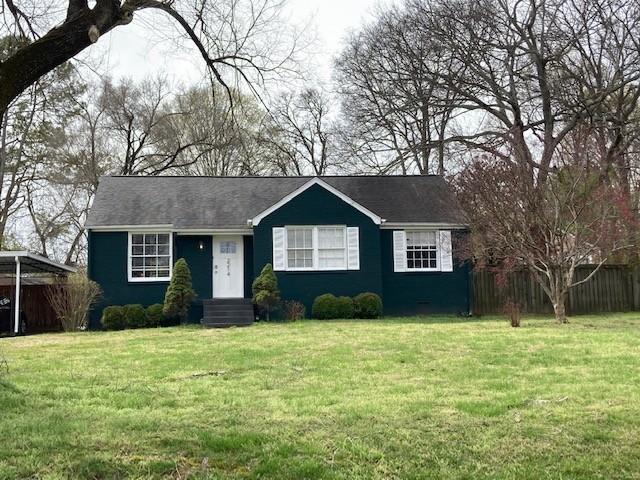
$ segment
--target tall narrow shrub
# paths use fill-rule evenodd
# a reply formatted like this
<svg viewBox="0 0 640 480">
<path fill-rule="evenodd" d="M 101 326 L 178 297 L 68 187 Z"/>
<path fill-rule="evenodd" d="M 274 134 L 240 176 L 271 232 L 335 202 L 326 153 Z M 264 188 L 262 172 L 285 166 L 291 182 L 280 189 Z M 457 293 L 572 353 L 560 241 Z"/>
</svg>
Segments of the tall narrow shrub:
<svg viewBox="0 0 640 480">
<path fill-rule="evenodd" d="M 175 263 L 172 274 L 171 280 L 166 292 L 163 310 L 164 315 L 168 317 L 178 317 L 182 323 L 186 323 L 188 310 L 196 295 L 192 287 L 192 280 L 190 270 L 186 261 L 181 258 Z"/>
<path fill-rule="evenodd" d="M 277 278 L 270 263 L 267 263 L 262 270 L 259 276 L 254 281 L 252 285 L 253 301 L 258 307 L 266 313 L 267 320 L 270 320 L 270 312 L 280 303 L 280 293 L 278 286 Z"/>
</svg>

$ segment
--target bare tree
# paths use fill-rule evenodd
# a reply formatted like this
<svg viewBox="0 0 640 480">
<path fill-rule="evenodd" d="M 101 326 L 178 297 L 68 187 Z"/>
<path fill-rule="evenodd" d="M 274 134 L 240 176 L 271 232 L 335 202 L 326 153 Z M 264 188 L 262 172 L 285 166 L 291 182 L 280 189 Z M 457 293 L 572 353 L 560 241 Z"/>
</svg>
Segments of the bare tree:
<svg viewBox="0 0 640 480">
<path fill-rule="evenodd" d="M 196 48 L 206 64 L 213 80 L 225 86 L 229 83 L 224 78 L 225 72 L 233 72 L 253 88 L 269 74 L 287 69 L 298 48 L 298 37 L 293 31 L 282 26 L 282 0 L 191 0 L 178 3 L 171 0 L 96 0 L 92 5 L 86 0 L 68 0 L 66 12 L 53 2 L 2 0 L 0 6 L 2 23 L 0 35 L 23 39 L 0 65 L 0 119 L 9 106 L 18 96 L 42 77 L 98 41 L 111 30 L 132 23 L 135 13 L 144 11 L 159 14 L 159 20 L 167 19 L 173 21 Z"/>
<path fill-rule="evenodd" d="M 328 173 L 332 167 L 337 166 L 338 160 L 334 149 L 335 141 L 335 133 L 333 121 L 330 115 L 330 100 L 326 92 L 314 88 L 305 90 L 298 94 L 284 94 L 277 101 L 272 110 L 274 125 L 274 136 L 265 139 L 276 149 L 275 163 L 279 172 L 285 175 L 323 175 Z"/>
<path fill-rule="evenodd" d="M 358 163 L 381 173 L 394 171 L 443 174 L 445 170 L 445 142 L 455 111 L 457 94 L 445 85 L 434 81 L 431 71 L 448 71 L 458 66 L 449 59 L 440 55 L 438 45 L 412 9 L 396 7 L 379 9 L 376 21 L 350 36 L 346 47 L 337 60 L 337 81 L 342 99 L 342 108 L 346 118 L 346 143 Z"/>
<path fill-rule="evenodd" d="M 515 161 L 530 169 L 529 182 L 542 188 L 552 168 L 559 147 L 567 135 L 586 119 L 605 120 L 612 127 L 609 114 L 613 112 L 611 102 L 624 99 L 613 123 L 623 122 L 638 103 L 640 71 L 640 11 L 634 3 L 623 0 L 582 0 L 571 2 L 556 0 L 483 0 L 479 2 L 448 0 L 433 1 L 411 0 L 409 6 L 439 48 L 440 55 L 452 68 L 443 70 L 429 69 L 428 74 L 434 82 L 455 92 L 459 99 L 456 103 L 457 110 L 471 118 L 480 116 L 480 121 L 470 121 L 468 132 L 448 138 L 475 150 L 488 152 L 492 156 Z M 617 143 L 613 136 L 609 148 Z"/>
<path fill-rule="evenodd" d="M 48 173 L 47 165 L 49 156 L 50 146 L 57 143 L 62 128 L 66 125 L 66 121 L 72 113 L 73 103 L 69 99 L 82 91 L 82 85 L 78 82 L 73 69 L 67 66 L 58 69 L 40 80 L 17 99 L 5 113 L 6 120 L 0 128 L 0 238 L 4 238 L 9 222 L 26 203 L 28 187 L 46 177 Z"/>
<path fill-rule="evenodd" d="M 25 190 L 25 203 L 32 230 L 30 235 L 27 239 L 30 249 L 40 252 L 45 257 L 58 259 L 66 264 L 72 265 L 80 263 L 86 246 L 84 224 L 92 199 L 92 195 L 86 185 L 80 182 L 68 184 L 57 183 L 53 180 L 46 179 L 27 184 Z M 23 219 L 18 218 L 22 226 L 21 231 L 27 230 Z"/>
<path fill-rule="evenodd" d="M 197 157 L 184 154 L 194 147 L 207 141 L 207 137 L 187 137 L 172 119 L 175 117 L 187 115 L 189 112 L 174 109 L 173 100 L 168 83 L 160 77 L 136 84 L 130 80 L 124 80 L 115 85 L 108 81 L 104 83 L 100 101 L 104 110 L 105 128 L 109 134 L 109 139 L 112 144 L 111 150 L 117 159 L 117 173 L 124 175 L 157 175 L 172 169 L 184 167 L 197 161 Z"/>
<path fill-rule="evenodd" d="M 473 243 L 471 253 L 484 267 L 487 262 L 504 273 L 521 266 L 528 267 L 551 301 L 557 321 L 566 323 L 565 302 L 570 289 L 591 279 L 602 265 L 618 253 L 627 251 L 637 245 L 637 223 L 633 213 L 626 208 L 626 194 L 614 182 L 604 183 L 598 178 L 598 171 L 586 169 L 584 164 L 576 163 L 573 154 L 569 164 L 563 165 L 548 176 L 543 186 L 532 186 L 528 179 L 530 173 L 526 167 L 515 163 L 486 158 L 477 160 L 462 171 L 456 180 L 462 205 L 472 214 Z M 580 281 L 574 278 L 576 265 L 595 262 L 595 267 L 590 275 Z"/>
<path fill-rule="evenodd" d="M 0 136 L 0 247 L 4 247 L 4 238 L 8 222 L 22 206 L 25 200 L 23 193 L 23 186 L 29 181 L 33 180 L 35 176 L 35 168 L 27 161 L 25 152 L 31 132 L 34 127 L 34 119 L 36 114 L 37 102 L 35 88 L 32 88 L 28 97 L 29 103 L 22 102 L 15 106 L 16 111 L 20 111 L 20 114 L 16 114 L 16 118 L 20 116 L 20 126 L 15 126 L 6 121 L 2 124 Z M 15 137 L 9 140 L 9 132 L 10 128 Z M 16 132 L 19 128 L 20 132 Z"/>
<path fill-rule="evenodd" d="M 183 160 L 176 171 L 185 174 L 224 176 L 235 175 L 256 175 L 270 171 L 268 161 L 271 156 L 261 138 L 267 136 L 265 119 L 268 113 L 255 99 L 234 89 L 231 98 L 225 95 L 211 95 L 211 90 L 195 87 L 178 95 L 174 101 L 173 110 L 186 112 L 182 115 L 173 116 L 162 136 L 169 145 L 182 136 L 184 142 L 190 142 L 194 145 L 181 155 L 189 157 L 192 161 Z M 175 147 L 167 147 L 163 149 L 170 150 Z"/>
</svg>

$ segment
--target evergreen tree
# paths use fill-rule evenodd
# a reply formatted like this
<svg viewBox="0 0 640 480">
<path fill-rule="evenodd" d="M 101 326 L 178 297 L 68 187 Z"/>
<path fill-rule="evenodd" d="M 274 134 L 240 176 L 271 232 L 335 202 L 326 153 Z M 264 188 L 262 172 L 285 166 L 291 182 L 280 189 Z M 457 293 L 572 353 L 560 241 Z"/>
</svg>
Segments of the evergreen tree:
<svg viewBox="0 0 640 480">
<path fill-rule="evenodd" d="M 164 303 L 163 312 L 166 317 L 178 317 L 182 323 L 186 323 L 187 315 L 189 307 L 196 296 L 195 292 L 192 287 L 192 282 L 190 270 L 186 261 L 181 258 L 174 265 L 171 281 L 167 289 Z"/>
<path fill-rule="evenodd" d="M 277 278 L 270 263 L 267 263 L 262 270 L 259 276 L 254 281 L 252 285 L 253 301 L 257 306 L 266 312 L 267 320 L 270 320 L 270 312 L 280 303 L 280 292 L 278 288 Z"/>
</svg>

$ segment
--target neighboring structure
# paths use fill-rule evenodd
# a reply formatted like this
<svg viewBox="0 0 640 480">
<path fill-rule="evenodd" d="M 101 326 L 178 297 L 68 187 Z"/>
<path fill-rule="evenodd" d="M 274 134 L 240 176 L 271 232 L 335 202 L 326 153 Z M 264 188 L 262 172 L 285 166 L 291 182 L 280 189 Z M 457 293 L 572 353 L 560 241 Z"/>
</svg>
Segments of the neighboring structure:
<svg viewBox="0 0 640 480">
<path fill-rule="evenodd" d="M 277 274 L 283 299 L 303 301 L 309 314 L 314 297 L 324 293 L 352 296 L 367 291 L 378 293 L 383 299 L 385 314 L 451 313 L 464 315 L 470 311 L 470 269 L 467 263 L 458 260 L 451 241 L 467 234 L 467 225 L 453 194 L 442 178 L 437 176 L 347 176 L 339 177 L 102 177 L 86 226 L 89 237 L 89 276 L 101 285 L 103 292 L 101 304 L 93 312 L 91 327 L 98 328 L 101 311 L 105 306 L 133 303 L 149 304 L 162 302 L 174 261 L 183 257 L 189 264 L 199 301 L 191 308 L 190 319 L 195 322 L 218 315 L 223 322 L 235 308 L 233 299 L 239 299 L 237 309 L 246 309 L 246 299 L 251 297 L 251 283 L 266 263 L 272 263 Z M 215 303 L 226 305 L 218 312 L 210 310 Z"/>
<path fill-rule="evenodd" d="M 45 293 L 47 286 L 53 278 L 67 275 L 76 271 L 74 267 L 58 263 L 42 256 L 25 251 L 0 251 L 0 335 L 13 335 L 60 330 L 61 325 L 49 303 Z"/>
</svg>

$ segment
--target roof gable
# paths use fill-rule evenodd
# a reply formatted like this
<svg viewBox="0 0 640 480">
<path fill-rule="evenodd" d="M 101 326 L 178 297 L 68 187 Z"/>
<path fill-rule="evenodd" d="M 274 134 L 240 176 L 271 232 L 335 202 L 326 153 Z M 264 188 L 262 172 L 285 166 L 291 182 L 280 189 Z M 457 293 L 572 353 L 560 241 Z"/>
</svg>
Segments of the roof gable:
<svg viewBox="0 0 640 480">
<path fill-rule="evenodd" d="M 276 211 L 313 186 L 317 185 L 325 189 L 368 217 L 376 224 L 380 225 L 383 220 L 382 218 L 357 202 L 336 188 L 330 185 L 318 177 L 315 177 L 310 180 L 277 202 L 261 212 L 249 220 L 251 225 L 255 226 L 259 225 L 260 221 L 272 213 Z"/>
</svg>

